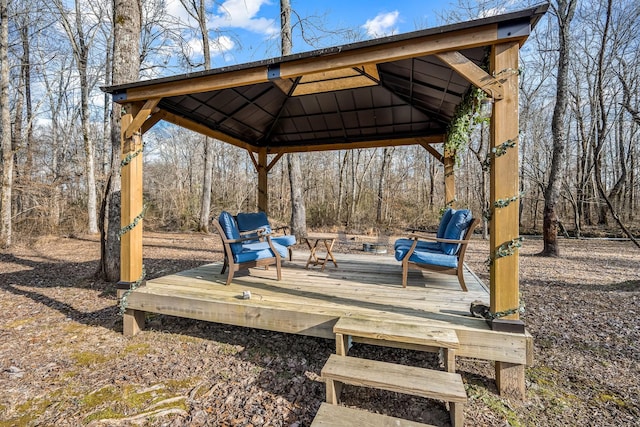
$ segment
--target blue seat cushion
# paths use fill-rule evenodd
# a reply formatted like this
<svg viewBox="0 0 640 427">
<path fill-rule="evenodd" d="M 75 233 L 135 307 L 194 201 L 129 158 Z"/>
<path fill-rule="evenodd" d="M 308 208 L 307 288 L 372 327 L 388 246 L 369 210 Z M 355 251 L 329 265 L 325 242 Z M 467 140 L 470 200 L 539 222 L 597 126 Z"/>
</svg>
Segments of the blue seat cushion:
<svg viewBox="0 0 640 427">
<path fill-rule="evenodd" d="M 456 210 L 452 208 L 448 208 L 443 214 L 436 235 L 437 238 L 443 238 L 445 234 L 446 229 L 453 215 L 456 211 Z"/>
<path fill-rule="evenodd" d="M 225 234 L 227 239 L 231 240 L 240 239 L 240 233 L 237 225 L 235 220 L 231 214 L 223 210 L 220 215 L 218 220 Z M 242 243 L 231 243 L 230 246 L 233 254 L 242 251 Z"/>
<path fill-rule="evenodd" d="M 266 234 L 271 232 L 270 225 L 267 216 L 265 212 L 261 211 L 260 212 L 250 213 L 238 213 L 236 217 L 237 222 L 240 232 L 255 230 L 260 229 L 265 229 Z"/>
<path fill-rule="evenodd" d="M 456 210 L 452 208 L 448 208 L 444 213 L 440 221 L 438 229 L 436 235 L 437 238 L 441 238 L 444 236 L 447 226 Z M 441 249 L 441 242 L 423 241 L 419 240 L 416 249 L 424 249 L 440 251 Z M 394 244 L 394 249 L 396 249 L 400 246 L 411 246 L 413 242 L 412 239 L 403 238 L 395 240 L 397 241 Z"/>
<path fill-rule="evenodd" d="M 446 255 L 438 251 L 439 252 L 424 250 L 414 250 L 409 259 L 409 261 L 419 264 L 425 264 L 453 268 L 457 268 L 458 261 L 456 255 Z M 401 246 L 395 250 L 395 257 L 397 261 L 402 261 L 409 251 L 411 247 Z"/>
<path fill-rule="evenodd" d="M 277 243 L 280 245 L 287 247 L 291 246 L 296 244 L 296 237 L 293 235 L 283 235 L 281 236 L 275 236 L 271 238 L 272 242 Z"/>
<path fill-rule="evenodd" d="M 260 242 L 256 243 L 250 243 L 242 245 L 242 249 L 239 253 L 234 253 L 234 261 L 237 263 L 242 263 L 250 261 L 254 261 L 267 258 L 271 258 L 275 256 L 269 246 L 268 242 Z M 286 257 L 288 252 L 285 247 L 274 242 L 272 242 L 274 247 L 281 257 Z"/>
<path fill-rule="evenodd" d="M 463 238 L 466 231 L 470 225 L 472 220 L 472 215 L 470 210 L 465 209 L 461 210 L 457 210 L 452 216 L 447 226 L 444 234 L 441 238 L 455 240 L 459 240 Z M 445 254 L 452 255 L 456 254 L 461 244 L 447 243 L 440 242 L 441 251 Z"/>
<path fill-rule="evenodd" d="M 425 249 L 429 250 L 440 251 L 440 242 L 426 241 L 419 240 L 416 246 L 416 250 Z M 394 245 L 394 249 L 397 249 L 402 246 L 406 246 L 410 247 L 413 243 L 413 239 L 405 238 L 400 238 L 395 241 Z"/>
</svg>

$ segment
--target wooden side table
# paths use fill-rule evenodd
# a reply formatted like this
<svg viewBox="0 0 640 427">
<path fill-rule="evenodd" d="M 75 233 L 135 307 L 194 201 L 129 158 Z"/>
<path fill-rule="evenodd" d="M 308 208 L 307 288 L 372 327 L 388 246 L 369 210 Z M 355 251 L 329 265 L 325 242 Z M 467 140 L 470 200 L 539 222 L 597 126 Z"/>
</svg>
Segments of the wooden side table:
<svg viewBox="0 0 640 427">
<path fill-rule="evenodd" d="M 337 236 L 327 235 L 311 234 L 303 238 L 307 245 L 310 251 L 310 255 L 305 266 L 307 270 L 310 264 L 317 265 L 322 265 L 321 271 L 323 271 L 328 261 L 331 260 L 337 269 L 338 265 L 337 262 L 332 252 L 333 246 Z M 326 255 L 323 258 L 319 257 L 317 252 L 320 242 L 322 242 L 326 251 Z"/>
</svg>

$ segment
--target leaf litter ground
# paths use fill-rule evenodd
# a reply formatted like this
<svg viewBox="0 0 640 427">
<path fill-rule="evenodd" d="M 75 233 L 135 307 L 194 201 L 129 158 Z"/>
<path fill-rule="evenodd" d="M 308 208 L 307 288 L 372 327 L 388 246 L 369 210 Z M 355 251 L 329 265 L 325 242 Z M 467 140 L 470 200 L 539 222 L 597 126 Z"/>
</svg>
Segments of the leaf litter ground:
<svg viewBox="0 0 640 427">
<path fill-rule="evenodd" d="M 82 236 L 73 238 L 41 237 L 0 253 L 0 426 L 146 425 L 151 426 L 309 426 L 326 393 L 319 372 L 334 348 L 333 341 L 163 316 L 149 316 L 145 330 L 133 338 L 124 338 L 113 285 L 92 279 L 100 253 L 97 238 Z M 564 426 L 568 425 L 633 426 L 640 421 L 640 252 L 627 242 L 602 240 L 561 240 L 562 258 L 542 258 L 535 255 L 543 248 L 541 240 L 529 239 L 520 251 L 521 293 L 527 309 L 523 317 L 534 340 L 534 364 L 526 369 L 527 397 L 523 402 L 498 397 L 491 363 L 464 358 L 457 364 L 470 398 L 464 415 L 468 426 Z M 220 241 L 216 235 L 151 233 L 145 233 L 144 259 L 149 279 L 222 259 Z M 353 387 L 345 395 L 345 405 L 435 425 L 448 425 L 448 415 L 442 403 L 393 393 Z M 352 354 L 417 366 L 438 367 L 437 358 L 432 354 L 356 344 Z M 488 243 L 478 240 L 469 245 L 468 265 L 486 281 L 489 277 L 484 262 L 488 253 Z M 357 240 L 338 244 L 335 253 L 361 251 Z"/>
</svg>

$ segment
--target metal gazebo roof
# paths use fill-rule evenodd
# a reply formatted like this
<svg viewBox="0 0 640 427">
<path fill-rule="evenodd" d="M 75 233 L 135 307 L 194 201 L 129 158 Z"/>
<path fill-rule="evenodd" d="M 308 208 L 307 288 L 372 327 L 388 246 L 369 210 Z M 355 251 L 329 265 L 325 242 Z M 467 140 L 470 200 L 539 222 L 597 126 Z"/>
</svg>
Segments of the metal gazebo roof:
<svg viewBox="0 0 640 427">
<path fill-rule="evenodd" d="M 462 23 L 229 67 L 102 88 L 112 95 L 115 102 L 145 104 L 149 114 L 143 129 L 163 120 L 177 124 L 255 152 L 266 148 L 268 153 L 278 153 L 435 142 L 441 142 L 457 106 L 473 83 L 494 97 L 500 97 L 500 80 L 484 72 L 491 45 L 517 40 L 522 45 L 548 6 L 542 5 L 525 10 Z"/>
</svg>

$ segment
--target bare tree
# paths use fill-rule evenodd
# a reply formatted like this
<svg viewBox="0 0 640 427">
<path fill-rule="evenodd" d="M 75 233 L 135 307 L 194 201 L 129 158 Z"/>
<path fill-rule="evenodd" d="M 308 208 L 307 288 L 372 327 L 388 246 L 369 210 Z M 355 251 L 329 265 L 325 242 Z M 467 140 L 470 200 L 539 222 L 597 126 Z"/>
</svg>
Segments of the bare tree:
<svg viewBox="0 0 640 427">
<path fill-rule="evenodd" d="M 306 222 L 306 208 L 302 190 L 302 178 L 299 154 L 290 152 L 287 156 L 287 160 L 289 175 L 291 198 L 291 226 L 293 234 L 299 237 L 307 235 Z M 291 54 L 293 44 L 292 37 L 291 14 L 292 13 L 290 0 L 280 0 L 281 41 L 281 53 L 283 56 Z"/>
<path fill-rule="evenodd" d="M 90 90 L 88 71 L 89 54 L 99 23 L 90 23 L 86 29 L 83 20 L 83 14 L 81 9 L 80 0 L 75 0 L 75 10 L 72 12 L 67 9 L 61 0 L 54 0 L 54 3 L 60 14 L 60 21 L 68 37 L 74 56 L 76 68 L 78 72 L 81 97 L 81 110 L 80 110 L 82 134 L 85 156 L 85 172 L 87 197 L 88 233 L 98 233 L 96 184 L 95 171 L 95 149 L 90 130 L 89 94 Z M 74 22 L 70 21 L 69 17 L 74 17 Z"/>
<path fill-rule="evenodd" d="M 9 41 L 8 30 L 9 21 L 8 18 L 8 4 L 7 0 L 0 0 L 0 124 L 1 128 L 0 143 L 2 151 L 2 181 L 0 201 L 0 247 L 6 248 L 10 246 L 12 242 L 12 224 L 11 220 L 12 206 L 11 202 L 13 179 L 13 154 L 11 136 L 11 126 L 9 96 L 9 78 L 8 45 Z"/>
<path fill-rule="evenodd" d="M 111 143 L 112 147 L 111 166 L 111 171 L 107 185 L 101 211 L 101 256 L 98 275 L 111 282 L 119 281 L 120 273 L 120 248 L 119 241 L 121 196 L 120 161 L 121 145 L 120 126 L 121 108 L 119 104 L 113 103 L 111 120 Z M 112 84 L 120 84 L 137 80 L 140 66 L 141 4 L 139 0 L 114 0 L 113 17 L 114 33 Z"/>
<path fill-rule="evenodd" d="M 213 142 L 209 137 L 205 137 L 204 150 L 205 157 L 203 176 L 199 225 L 198 224 L 199 231 L 208 232 L 209 228 L 209 220 L 211 205 L 212 177 L 213 159 L 214 155 L 213 150 Z M 203 68 L 208 71 L 211 67 L 211 57 L 209 37 L 209 31 L 207 27 L 207 19 L 205 5 L 205 0 L 179 0 L 189 15 L 197 22 L 201 38 L 203 50 Z"/>
<path fill-rule="evenodd" d="M 553 151 L 548 181 L 545 187 L 544 195 L 545 201 L 543 225 L 543 233 L 544 247 L 540 255 L 547 256 L 560 256 L 560 250 L 557 239 L 558 235 L 558 219 L 556 208 L 560 192 L 562 169 L 564 161 L 564 152 L 567 141 L 567 131 L 566 116 L 568 104 L 568 82 L 571 48 L 570 25 L 575 13 L 578 0 L 559 0 L 552 7 L 557 20 L 559 35 L 559 45 L 556 96 L 556 100 L 552 122 L 553 146 Z"/>
</svg>

